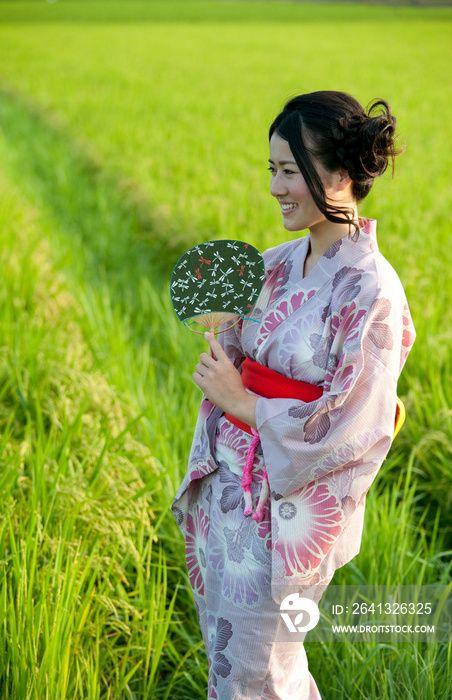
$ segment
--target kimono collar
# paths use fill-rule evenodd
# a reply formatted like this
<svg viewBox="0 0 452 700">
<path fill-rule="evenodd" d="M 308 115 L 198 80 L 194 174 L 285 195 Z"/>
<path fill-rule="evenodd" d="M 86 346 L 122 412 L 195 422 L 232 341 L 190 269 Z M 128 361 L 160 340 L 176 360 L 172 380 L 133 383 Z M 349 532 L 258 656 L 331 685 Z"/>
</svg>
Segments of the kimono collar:
<svg viewBox="0 0 452 700">
<path fill-rule="evenodd" d="M 377 223 L 375 219 L 371 219 L 367 218 L 359 217 L 358 221 L 359 225 L 360 231 L 359 237 L 357 242 L 361 241 L 363 248 L 367 247 L 370 252 L 378 251 L 378 246 L 376 234 L 376 229 Z"/>
<path fill-rule="evenodd" d="M 339 239 L 327 250 L 308 274 L 302 278 L 294 278 L 292 283 L 287 290 L 290 295 L 295 289 L 306 292 L 306 300 L 315 296 L 321 288 L 332 283 L 338 272 L 361 267 L 364 259 L 378 251 L 378 246 L 376 236 L 376 220 L 359 217 L 360 232 L 357 241 L 348 235 Z M 310 231 L 293 252 L 293 257 L 298 270 L 302 270 L 310 245 Z"/>
<path fill-rule="evenodd" d="M 324 253 L 322 257 L 331 260 L 340 251 L 347 254 L 354 253 L 353 257 L 359 257 L 368 253 L 374 252 L 378 250 L 378 245 L 376 235 L 376 220 L 367 218 L 359 217 L 358 221 L 360 230 L 358 239 L 356 241 L 348 235 L 340 239 L 331 245 L 329 249 Z M 305 255 L 309 251 L 310 231 L 304 239 L 305 245 Z"/>
<path fill-rule="evenodd" d="M 281 266 L 289 261 L 289 275 L 280 282 L 282 289 L 277 291 L 276 298 L 269 303 L 270 292 L 265 300 L 258 299 L 259 308 L 257 312 L 262 312 L 262 316 L 258 316 L 260 323 L 259 328 L 252 330 L 253 338 L 248 341 L 256 347 L 253 358 L 259 362 L 269 340 L 276 337 L 277 329 L 282 322 L 290 319 L 293 324 L 296 315 L 306 312 L 307 307 L 312 307 L 320 297 L 320 304 L 326 305 L 339 279 L 343 278 L 344 274 L 355 274 L 363 271 L 364 260 L 378 251 L 376 236 L 376 220 L 359 218 L 360 231 L 358 239 L 355 241 L 348 235 L 336 241 L 322 256 L 306 276 L 300 277 L 309 248 L 310 233 L 295 242 L 285 253 L 284 258 L 278 262 Z M 248 324 L 243 327 L 243 334 L 250 332 Z M 274 268 L 277 260 L 271 260 Z"/>
</svg>

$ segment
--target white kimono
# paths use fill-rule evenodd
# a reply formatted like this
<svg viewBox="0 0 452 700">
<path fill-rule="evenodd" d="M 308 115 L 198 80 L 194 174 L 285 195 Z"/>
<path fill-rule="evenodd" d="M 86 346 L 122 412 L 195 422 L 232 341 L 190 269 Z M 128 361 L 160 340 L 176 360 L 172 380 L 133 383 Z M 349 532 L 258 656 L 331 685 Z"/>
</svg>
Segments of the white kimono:
<svg viewBox="0 0 452 700">
<path fill-rule="evenodd" d="M 204 637 L 209 651 L 209 603 L 199 596 L 217 587 L 229 603 L 228 624 L 240 626 L 241 613 L 259 606 L 263 587 L 292 581 L 307 587 L 330 579 L 335 570 L 351 560 L 359 551 L 362 533 L 365 497 L 391 445 L 394 429 L 398 377 L 414 342 L 415 333 L 403 288 L 395 271 L 378 250 L 375 220 L 360 219 L 360 234 L 356 243 L 348 236 L 334 243 L 305 278 L 301 277 L 310 243 L 310 235 L 265 251 L 266 282 L 251 316 L 219 337 L 229 358 L 239 367 L 246 356 L 286 376 L 324 388 L 320 399 L 307 403 L 296 399 L 257 398 L 256 421 L 261 443 L 257 481 L 265 464 L 271 493 L 264 520 L 260 525 L 244 516 L 240 479 L 251 437 L 225 420 L 220 410 L 204 399 L 199 413 L 187 472 L 171 507 L 186 542 L 187 565 L 202 624 L 202 606 L 206 607 Z M 199 507 L 200 490 L 194 486 L 203 479 L 203 508 Z M 207 494 L 204 477 L 209 474 L 212 481 Z M 234 514 L 234 525 L 226 520 Z M 252 498 L 257 499 L 256 483 Z"/>
</svg>

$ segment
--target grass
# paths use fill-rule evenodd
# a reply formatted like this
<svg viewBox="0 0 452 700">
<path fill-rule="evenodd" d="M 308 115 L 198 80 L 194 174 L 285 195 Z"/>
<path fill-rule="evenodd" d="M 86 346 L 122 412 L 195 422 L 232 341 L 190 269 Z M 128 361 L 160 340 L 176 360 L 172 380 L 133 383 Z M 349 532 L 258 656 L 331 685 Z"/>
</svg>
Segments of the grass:
<svg viewBox="0 0 452 700">
<path fill-rule="evenodd" d="M 396 179 L 378 182 L 363 211 L 379 219 L 380 246 L 400 275 L 407 292 L 419 336 L 398 387 L 408 407 L 408 419 L 369 494 L 361 555 L 335 575 L 334 583 L 385 582 L 411 584 L 447 583 L 450 579 L 451 409 L 451 337 L 450 284 L 444 272 L 452 262 L 448 218 L 451 126 L 444 118 L 452 99 L 449 77 L 450 11 L 354 7 L 353 22 L 336 22 L 338 12 L 351 19 L 352 8 L 278 3 L 184 3 L 184 16 L 178 3 L 153 3 L 90 3 L 72 2 L 54 4 L 0 3 L 0 82 L 1 258 L 0 451 L 0 685 L 2 698 L 204 698 L 208 672 L 185 568 L 182 539 L 167 508 L 184 472 L 199 396 L 189 377 L 202 342 L 179 325 L 171 310 L 168 291 L 169 272 L 182 251 L 198 240 L 227 237 L 247 239 L 262 249 L 285 239 L 267 192 L 265 130 L 284 99 L 298 89 L 344 88 L 365 102 L 380 94 L 391 101 L 408 147 L 397 168 Z M 450 645 L 376 645 L 371 644 L 309 645 L 309 664 L 323 695 L 329 698 L 448 698 L 450 693 Z M 258 12 L 279 23 L 255 22 Z M 202 4 L 204 22 L 192 22 Z M 295 14 L 289 25 L 284 23 L 290 8 Z"/>
<path fill-rule="evenodd" d="M 2 447 L 0 548 L 0 615 L 2 622 L 2 643 L 0 649 L 0 684 L 3 698 L 42 697 L 51 698 L 121 696 L 127 687 L 135 687 L 132 678 L 143 665 L 142 693 L 149 695 L 161 680 L 157 669 L 178 589 L 168 590 L 168 566 L 155 531 L 160 509 L 152 495 L 161 488 L 159 469 L 148 448 L 133 433 L 137 421 L 127 400 L 110 386 L 95 364 L 75 319 L 78 305 L 66 288 L 63 277 L 50 264 L 50 245 L 40 239 L 42 231 L 18 194 L 2 180 L 2 210 L 1 363 L 0 367 Z"/>
<path fill-rule="evenodd" d="M 0 17 L 4 22 L 23 23 L 89 23 L 174 22 L 273 22 L 278 21 L 293 22 L 337 22 L 344 23 L 357 21 L 390 20 L 397 18 L 428 21 L 450 17 L 450 10 L 446 7 L 396 7 L 378 5 L 370 12 L 366 3 L 346 2 L 320 4 L 295 0 L 284 1 L 280 0 L 255 1 L 239 0 L 163 0 L 99 0 L 92 2 L 88 0 L 48 0 L 46 4 L 39 0 L 0 0 Z M 424 0 L 422 4 L 442 5 L 447 0 Z"/>
</svg>

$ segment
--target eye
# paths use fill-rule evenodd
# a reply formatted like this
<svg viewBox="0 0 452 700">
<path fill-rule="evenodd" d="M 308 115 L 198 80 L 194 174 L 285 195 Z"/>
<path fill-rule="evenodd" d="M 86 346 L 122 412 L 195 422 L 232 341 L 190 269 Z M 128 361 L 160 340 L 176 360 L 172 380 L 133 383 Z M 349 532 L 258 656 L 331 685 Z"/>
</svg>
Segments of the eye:
<svg viewBox="0 0 452 700">
<path fill-rule="evenodd" d="M 271 166 L 269 167 L 268 168 L 268 172 L 269 170 L 272 174 L 273 173 L 275 172 L 275 168 Z"/>
<path fill-rule="evenodd" d="M 290 169 L 285 169 L 284 172 L 287 175 L 295 174 L 294 171 L 288 170 Z"/>
</svg>

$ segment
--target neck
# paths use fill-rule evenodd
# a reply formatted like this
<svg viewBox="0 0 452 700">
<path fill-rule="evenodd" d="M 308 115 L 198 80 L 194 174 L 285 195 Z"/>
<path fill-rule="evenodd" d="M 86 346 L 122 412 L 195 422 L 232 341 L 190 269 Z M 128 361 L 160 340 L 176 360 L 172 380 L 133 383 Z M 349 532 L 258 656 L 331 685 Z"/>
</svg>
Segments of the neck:
<svg viewBox="0 0 452 700">
<path fill-rule="evenodd" d="M 328 249 L 337 241 L 349 234 L 349 229 L 348 225 L 344 226 L 338 225 L 332 233 L 328 234 L 322 233 L 317 231 L 312 228 L 309 230 L 310 234 L 310 246 L 309 255 L 317 259 L 321 258 Z"/>
<path fill-rule="evenodd" d="M 310 227 L 309 232 L 309 249 L 304 262 L 303 277 L 309 274 L 312 269 L 331 246 L 342 238 L 345 238 L 349 233 L 349 224 L 334 224 L 330 221 L 324 220 Z M 354 217 L 358 219 L 358 213 L 355 208 Z"/>
<path fill-rule="evenodd" d="M 349 235 L 349 224 L 336 224 L 326 220 L 320 222 L 311 226 L 309 230 L 310 234 L 310 255 L 315 258 L 319 258 L 337 241 Z M 354 207 L 354 218 L 358 219 L 358 213 Z"/>
</svg>

